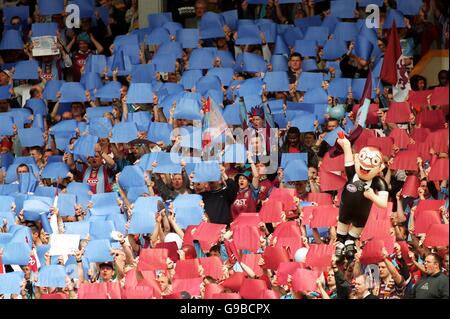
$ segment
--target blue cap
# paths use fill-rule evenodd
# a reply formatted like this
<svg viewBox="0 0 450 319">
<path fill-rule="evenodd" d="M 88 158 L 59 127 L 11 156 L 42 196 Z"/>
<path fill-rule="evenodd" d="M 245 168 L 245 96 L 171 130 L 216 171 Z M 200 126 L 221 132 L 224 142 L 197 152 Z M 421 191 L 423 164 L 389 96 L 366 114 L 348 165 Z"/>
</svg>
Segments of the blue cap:
<svg viewBox="0 0 450 319">
<path fill-rule="evenodd" d="M 0 50 L 22 50 L 24 47 L 20 32 L 16 30 L 8 30 L 3 33 L 2 41 L 1 39 L 0 46 Z"/>
<path fill-rule="evenodd" d="M 287 72 L 277 71 L 273 72 L 268 72 L 266 73 L 264 78 L 264 82 L 266 85 L 266 91 L 268 92 L 289 91 L 289 80 Z"/>
<path fill-rule="evenodd" d="M 179 29 L 181 30 L 177 30 L 176 37 L 177 41 L 181 43 L 183 49 L 187 49 L 187 48 L 191 49 L 198 48 L 199 39 L 200 35 L 198 29 Z"/>
<path fill-rule="evenodd" d="M 96 240 L 105 239 L 111 239 L 111 232 L 116 230 L 115 227 L 114 223 L 111 221 L 98 220 L 96 221 L 90 221 L 90 234 L 92 238 L 92 239 Z"/>
<path fill-rule="evenodd" d="M 4 252 L 2 260 L 4 265 L 19 265 L 24 266 L 28 264 L 30 258 L 31 248 L 29 245 L 24 242 L 10 242 L 4 246 Z"/>
<path fill-rule="evenodd" d="M 13 123 L 14 125 L 13 120 L 11 116 L 7 115 L 0 114 L 0 136 L 14 136 Z"/>
<path fill-rule="evenodd" d="M 357 24 L 353 22 L 339 22 L 336 26 L 334 33 L 334 39 L 338 40 L 349 41 L 354 41 L 358 35 L 358 31 Z"/>
<path fill-rule="evenodd" d="M 285 169 L 289 162 L 297 160 L 303 161 L 307 166 L 308 162 L 308 153 L 282 153 L 281 161 L 280 166 L 281 168 Z"/>
<path fill-rule="evenodd" d="M 163 12 L 161 13 L 153 13 L 148 15 L 147 17 L 148 23 L 150 28 L 155 28 L 163 26 L 165 23 L 173 21 L 171 12 Z"/>
<path fill-rule="evenodd" d="M 169 42 L 170 40 L 170 34 L 168 30 L 162 27 L 158 27 L 160 28 L 155 28 L 147 37 L 145 41 L 145 44 L 150 45 L 161 45 L 162 43 Z"/>
<path fill-rule="evenodd" d="M 195 165 L 193 182 L 216 182 L 221 180 L 221 176 L 219 164 L 217 161 L 204 161 L 206 162 L 196 163 Z"/>
<path fill-rule="evenodd" d="M 194 87 L 197 82 L 203 75 L 202 70 L 198 69 L 192 69 L 185 71 L 183 74 L 180 82 L 183 86 L 185 90 L 190 90 Z"/>
<path fill-rule="evenodd" d="M 340 18 L 354 18 L 355 14 L 356 4 L 356 0 L 334 0 L 336 1 L 331 1 L 331 15 Z"/>
<path fill-rule="evenodd" d="M 222 89 L 222 85 L 220 79 L 216 76 L 212 75 L 208 75 L 201 78 L 197 81 L 196 85 L 197 93 L 198 91 L 201 95 L 205 95 L 208 91 L 212 89 L 214 90 L 221 91 Z"/>
<path fill-rule="evenodd" d="M 306 92 L 312 89 L 319 88 L 322 86 L 323 78 L 323 74 L 321 73 L 306 72 L 302 72 L 300 75 L 298 82 L 297 90 Z"/>
<path fill-rule="evenodd" d="M 342 40 L 338 40 L 332 39 L 334 40 L 328 40 L 325 45 L 323 49 L 323 59 L 328 60 L 335 60 L 342 57 L 347 51 L 346 41 Z"/>
<path fill-rule="evenodd" d="M 138 132 L 137 127 L 135 123 L 125 122 L 120 122 L 122 123 L 118 123 L 113 127 L 112 132 L 112 137 L 110 140 L 111 143 L 128 143 L 138 138 Z"/>
<path fill-rule="evenodd" d="M 225 163 L 238 163 L 245 164 L 247 156 L 246 155 L 246 149 L 244 144 L 232 144 L 227 146 L 226 146 L 224 154 L 223 161 Z"/>
<path fill-rule="evenodd" d="M 182 170 L 181 168 L 179 156 L 177 153 L 173 153 L 159 152 L 156 159 L 157 165 L 153 170 L 154 173 L 176 174 L 180 174 Z"/>
<path fill-rule="evenodd" d="M 77 234 L 81 236 L 81 239 L 83 239 L 89 234 L 90 230 L 90 222 L 88 221 L 81 221 L 77 222 L 68 222 L 64 223 L 65 234 Z"/>
<path fill-rule="evenodd" d="M 321 26 L 322 22 L 322 19 L 320 15 L 314 15 L 316 16 L 311 16 L 303 18 L 297 19 L 294 22 L 296 27 L 302 29 L 306 29 L 311 26 Z"/>
<path fill-rule="evenodd" d="M 138 65 L 134 65 L 132 69 L 133 69 L 131 76 L 132 76 L 132 83 L 152 83 L 155 79 L 156 72 L 155 69 L 155 65 L 151 64 L 140 64 Z"/>
<path fill-rule="evenodd" d="M 43 137 L 42 132 L 39 128 L 29 128 L 27 129 L 19 129 L 18 133 L 20 142 L 22 147 L 42 146 L 44 145 L 44 141 Z"/>
<path fill-rule="evenodd" d="M 170 136 L 173 129 L 172 125 L 168 123 L 156 122 L 151 122 L 150 125 L 148 132 L 148 139 L 153 142 L 158 143 L 156 142 L 162 141 L 167 145 L 171 145 L 171 140 Z"/>
<path fill-rule="evenodd" d="M 277 34 L 275 42 L 274 54 L 283 55 L 289 56 L 290 50 L 283 37 Z"/>
<path fill-rule="evenodd" d="M 113 258 L 110 252 L 111 248 L 110 240 L 106 239 L 101 239 L 99 240 L 91 240 L 86 247 L 85 253 L 85 257 L 90 261 L 88 262 L 112 262 Z"/>
<path fill-rule="evenodd" d="M 120 213 L 120 209 L 117 202 L 117 194 L 113 192 L 109 193 L 105 193 L 97 194 L 92 195 L 91 202 L 92 200 L 93 206 L 90 211 L 92 215 L 101 216 L 106 216 L 111 214 Z"/>
<path fill-rule="evenodd" d="M 54 15 L 59 14 L 64 12 L 64 0 L 38 0 L 39 12 L 40 16 Z"/>
<path fill-rule="evenodd" d="M 33 37 L 50 36 L 57 36 L 57 24 L 55 23 L 33 23 L 32 26 L 32 35 Z"/>
<path fill-rule="evenodd" d="M 16 16 L 20 17 L 22 21 L 22 24 L 28 24 L 28 20 L 30 13 L 29 6 L 5 6 L 3 9 L 3 13 L 5 20 L 5 25 L 10 26 L 11 24 L 11 19 Z"/>
<path fill-rule="evenodd" d="M 74 216 L 75 214 L 76 196 L 77 195 L 69 194 L 61 193 L 60 195 L 59 193 L 57 205 L 59 212 L 60 216 L 64 217 L 67 216 Z"/>
<path fill-rule="evenodd" d="M 190 57 L 189 58 L 189 68 L 190 70 L 197 69 L 210 69 L 213 67 L 213 63 L 215 59 L 215 56 L 213 51 L 205 48 L 201 48 L 199 49 L 194 49 L 191 53 Z"/>
<path fill-rule="evenodd" d="M 43 95 L 44 99 L 51 101 L 56 101 L 57 99 L 56 97 L 58 92 L 60 91 L 61 87 L 65 81 L 51 80 L 46 83 L 45 88 L 43 92 Z"/>
<path fill-rule="evenodd" d="M 153 102 L 153 89 L 151 84 L 149 83 L 132 83 L 129 88 L 128 92 L 127 103 L 133 104 L 136 103 L 147 103 L 152 104 Z"/>
<path fill-rule="evenodd" d="M 200 33 L 200 38 L 203 39 L 224 38 L 225 36 L 223 29 L 223 22 L 222 18 L 219 14 L 212 12 L 206 12 L 202 17 L 200 21 L 199 27 Z"/>
<path fill-rule="evenodd" d="M 327 133 L 324 139 L 324 141 L 330 145 L 330 146 L 334 146 L 338 137 L 338 133 L 341 132 L 345 132 L 342 128 L 338 126 L 337 128 L 336 128 L 332 131 Z"/>
<path fill-rule="evenodd" d="M 67 83 L 63 83 L 60 89 L 61 95 L 60 102 L 63 103 L 84 102 L 86 101 L 86 96 L 85 89 L 81 83 L 77 82 L 65 82 Z"/>
<path fill-rule="evenodd" d="M 231 68 L 213 68 L 208 71 L 207 75 L 210 76 L 217 76 L 220 80 L 222 85 L 225 86 L 229 86 L 233 78 L 234 74 L 234 70 Z"/>
<path fill-rule="evenodd" d="M 262 56 L 255 54 L 246 52 L 242 54 L 243 56 L 243 71 L 252 73 L 265 72 L 266 72 L 267 68 L 267 65 Z"/>
<path fill-rule="evenodd" d="M 262 43 L 261 37 L 260 34 L 260 29 L 255 25 L 250 24 L 246 25 L 240 25 L 238 28 L 238 37 L 236 41 L 237 46 L 238 45 L 257 45 Z"/>
<path fill-rule="evenodd" d="M 316 118 L 315 114 L 306 113 L 302 113 L 295 117 L 291 120 L 291 126 L 293 127 L 297 127 L 300 131 L 302 133 L 309 132 L 313 132 L 315 131 L 314 122 Z"/>
<path fill-rule="evenodd" d="M 229 26 L 231 30 L 235 30 L 237 29 L 238 17 L 238 11 L 236 10 L 231 10 L 223 12 L 222 11 L 221 15 L 223 19 L 225 25 Z"/>
<path fill-rule="evenodd" d="M 327 104 L 328 102 L 328 95 L 326 91 L 320 87 L 317 88 L 309 90 L 305 93 L 304 100 L 305 103 L 320 104 Z"/>
<path fill-rule="evenodd" d="M 306 40 L 316 40 L 320 46 L 321 45 L 323 44 L 327 41 L 329 34 L 329 30 L 327 27 L 311 26 L 307 28 L 307 30 L 303 39 Z"/>
<path fill-rule="evenodd" d="M 395 21 L 396 27 L 397 28 L 403 28 L 405 27 L 404 18 L 403 14 L 399 11 L 398 10 L 390 9 L 384 21 L 383 28 L 384 29 L 391 29 L 394 21 Z"/>
<path fill-rule="evenodd" d="M 38 62 L 35 60 L 29 60 L 25 61 L 20 61 L 16 64 L 15 69 L 15 71 L 13 77 L 14 80 L 35 80 L 39 79 L 38 71 L 39 65 L 38 67 Z"/>
<path fill-rule="evenodd" d="M 126 190 L 127 190 L 131 187 L 145 186 L 144 173 L 144 172 L 141 167 L 134 165 L 130 165 L 132 166 L 126 166 L 121 173 L 119 177 L 119 182 L 120 186 Z"/>
<path fill-rule="evenodd" d="M 48 112 L 47 105 L 46 105 L 44 100 L 43 99 L 39 99 L 34 98 L 27 100 L 27 101 L 25 105 L 33 110 L 33 114 L 35 115 L 40 114 L 45 116 Z"/>
<path fill-rule="evenodd" d="M 95 146 L 98 142 L 98 138 L 97 136 L 87 135 L 83 135 L 85 136 L 80 136 L 77 140 L 74 145 L 73 153 L 76 155 L 88 157 L 91 156 L 95 156 Z"/>
<path fill-rule="evenodd" d="M 96 98 L 98 98 L 103 101 L 106 101 L 114 99 L 120 99 L 121 95 L 120 91 L 122 86 L 120 82 L 114 81 L 110 81 L 102 87 L 97 90 L 96 93 Z"/>
<path fill-rule="evenodd" d="M 85 72 L 93 72 L 97 73 L 102 74 L 107 66 L 107 60 L 105 55 L 89 55 L 89 56 L 86 62 L 85 68 Z"/>
<path fill-rule="evenodd" d="M 189 194 L 187 195 L 178 195 L 173 202 L 174 210 L 177 223 L 181 228 L 185 228 L 190 225 L 199 225 L 202 221 L 203 214 L 204 210 L 200 205 L 200 201 L 203 200 L 201 196 L 197 194 Z"/>
<path fill-rule="evenodd" d="M 412 16 L 419 15 L 420 10 L 423 4 L 423 0 L 397 0 L 397 9 L 405 15 L 410 15 Z"/>
<path fill-rule="evenodd" d="M 295 45 L 295 52 L 300 53 L 303 57 L 308 56 L 315 57 L 317 53 L 317 45 L 316 40 L 296 40 Z"/>
<path fill-rule="evenodd" d="M 20 294 L 22 282 L 24 278 L 24 272 L 20 271 L 21 272 L 17 271 L 17 272 L 4 273 L 0 274 L 0 294 Z"/>
<path fill-rule="evenodd" d="M 41 177 L 46 178 L 57 180 L 59 178 L 67 178 L 67 176 L 70 171 L 70 170 L 66 163 L 60 162 L 58 163 L 51 163 L 47 164 L 42 172 Z"/>
<path fill-rule="evenodd" d="M 346 78 L 336 78 L 330 82 L 328 89 L 328 94 L 331 96 L 336 97 L 342 99 L 346 99 L 349 91 L 349 89 L 351 86 L 351 81 L 353 80 Z"/>
<path fill-rule="evenodd" d="M 155 66 L 155 70 L 159 72 L 175 72 L 176 66 L 176 60 L 177 60 L 175 55 L 171 54 L 160 55 L 157 52 L 153 58 L 152 62 Z"/>
<path fill-rule="evenodd" d="M 289 161 L 283 171 L 284 175 L 284 181 L 287 182 L 305 181 L 308 180 L 308 167 L 306 163 L 302 160 L 295 160 Z"/>
</svg>

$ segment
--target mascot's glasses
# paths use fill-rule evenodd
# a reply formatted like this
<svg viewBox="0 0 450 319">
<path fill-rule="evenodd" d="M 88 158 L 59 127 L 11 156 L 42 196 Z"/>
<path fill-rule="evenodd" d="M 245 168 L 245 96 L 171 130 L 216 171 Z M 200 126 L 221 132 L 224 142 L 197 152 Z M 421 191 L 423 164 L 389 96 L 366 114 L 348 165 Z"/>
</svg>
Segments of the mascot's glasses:
<svg viewBox="0 0 450 319">
<path fill-rule="evenodd" d="M 359 159 L 360 161 L 364 161 L 368 158 L 369 158 L 372 165 L 374 166 L 378 166 L 380 165 L 382 160 L 381 159 L 377 153 L 375 156 L 371 157 L 368 156 L 367 152 L 361 152 L 359 155 Z"/>
</svg>

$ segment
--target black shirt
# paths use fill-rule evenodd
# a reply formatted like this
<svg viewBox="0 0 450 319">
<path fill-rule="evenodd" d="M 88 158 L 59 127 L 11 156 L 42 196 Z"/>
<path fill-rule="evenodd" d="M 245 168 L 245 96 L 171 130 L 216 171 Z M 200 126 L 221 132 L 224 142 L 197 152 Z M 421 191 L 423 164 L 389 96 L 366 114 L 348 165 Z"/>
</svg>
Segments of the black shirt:
<svg viewBox="0 0 450 319">
<path fill-rule="evenodd" d="M 437 274 L 432 276 L 428 275 L 423 276 L 416 284 L 413 291 L 413 297 L 416 299 L 449 299 L 449 278 L 441 272 Z"/>
<path fill-rule="evenodd" d="M 211 223 L 220 224 L 226 224 L 228 225 L 231 221 L 231 210 L 230 208 L 236 198 L 237 192 L 237 187 L 235 183 L 231 178 L 226 181 L 226 187 L 223 188 L 217 191 L 210 191 L 202 193 L 201 194 L 205 205 L 204 209 L 208 216 Z"/>
</svg>

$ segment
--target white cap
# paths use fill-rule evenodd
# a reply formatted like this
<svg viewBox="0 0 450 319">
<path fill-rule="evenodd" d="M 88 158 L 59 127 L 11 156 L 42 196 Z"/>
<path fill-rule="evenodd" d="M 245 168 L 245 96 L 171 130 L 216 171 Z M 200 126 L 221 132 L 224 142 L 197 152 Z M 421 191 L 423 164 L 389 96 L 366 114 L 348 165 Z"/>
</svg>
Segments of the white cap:
<svg viewBox="0 0 450 319">
<path fill-rule="evenodd" d="M 303 247 L 301 248 L 300 248 L 296 251 L 295 256 L 294 258 L 295 262 L 305 262 L 307 253 L 308 253 L 308 248 L 304 247 Z"/>
<path fill-rule="evenodd" d="M 183 244 L 183 241 L 179 235 L 175 233 L 168 233 L 165 237 L 164 242 L 166 243 L 171 242 L 175 242 L 177 245 L 178 249 L 181 249 Z"/>
</svg>

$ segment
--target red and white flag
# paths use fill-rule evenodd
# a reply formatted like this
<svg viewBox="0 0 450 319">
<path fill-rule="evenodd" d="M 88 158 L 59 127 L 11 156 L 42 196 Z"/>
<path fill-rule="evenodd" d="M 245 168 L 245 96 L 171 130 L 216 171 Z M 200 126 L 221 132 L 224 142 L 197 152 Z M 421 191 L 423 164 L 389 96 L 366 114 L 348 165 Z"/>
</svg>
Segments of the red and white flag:
<svg viewBox="0 0 450 319">
<path fill-rule="evenodd" d="M 394 101 L 399 102 L 403 102 L 407 100 L 409 92 L 411 89 L 409 77 L 402 52 L 398 33 L 395 22 L 393 20 L 393 25 L 391 29 L 385 54 L 380 76 L 381 80 L 385 81 L 393 86 L 393 91 Z"/>
</svg>

